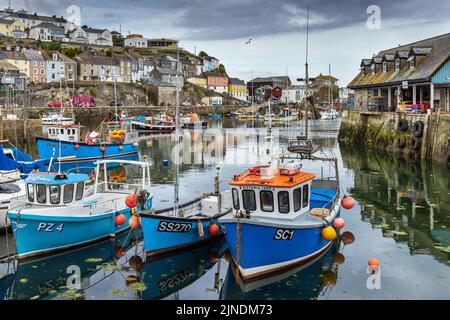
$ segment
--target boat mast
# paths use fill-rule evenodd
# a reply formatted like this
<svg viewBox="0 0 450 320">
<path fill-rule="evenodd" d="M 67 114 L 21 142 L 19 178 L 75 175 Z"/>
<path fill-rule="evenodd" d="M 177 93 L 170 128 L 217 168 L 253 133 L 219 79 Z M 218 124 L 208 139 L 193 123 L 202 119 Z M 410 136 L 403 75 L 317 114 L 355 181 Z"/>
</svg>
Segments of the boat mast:
<svg viewBox="0 0 450 320">
<path fill-rule="evenodd" d="M 63 100 L 62 95 L 62 80 L 64 76 L 61 73 L 60 78 L 60 97 L 61 109 L 59 123 L 61 127 L 62 125 L 62 120 L 64 112 Z M 61 151 L 62 147 L 61 136 L 61 132 L 60 130 L 59 137 L 59 154 L 58 169 L 58 173 L 61 173 Z"/>
<path fill-rule="evenodd" d="M 309 99 L 308 95 L 309 95 L 308 85 L 309 81 L 308 68 L 308 55 L 309 27 L 309 5 L 307 5 L 307 15 L 306 36 L 306 52 L 305 73 L 305 82 L 306 86 L 305 88 L 306 92 L 305 111 L 305 137 L 307 140 L 308 136 L 308 103 Z"/>
<path fill-rule="evenodd" d="M 330 110 L 331 110 L 333 105 L 332 100 L 332 96 L 331 79 L 331 64 L 329 64 L 329 96 Z"/>
<path fill-rule="evenodd" d="M 175 167 L 175 177 L 174 200 L 174 205 L 175 215 L 182 216 L 178 209 L 179 205 L 179 147 L 179 139 L 180 141 L 179 125 L 180 121 L 179 116 L 180 111 L 179 96 L 179 51 L 177 54 L 177 61 L 176 84 L 176 99 L 175 122 L 176 127 L 175 132 L 175 146 L 176 150 Z"/>
</svg>

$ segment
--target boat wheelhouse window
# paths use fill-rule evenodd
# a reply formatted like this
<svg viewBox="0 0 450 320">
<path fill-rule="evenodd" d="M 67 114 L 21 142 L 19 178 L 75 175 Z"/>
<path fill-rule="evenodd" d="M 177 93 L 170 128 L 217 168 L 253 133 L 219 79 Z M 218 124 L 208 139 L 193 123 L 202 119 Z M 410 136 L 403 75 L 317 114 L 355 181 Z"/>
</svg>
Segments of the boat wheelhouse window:
<svg viewBox="0 0 450 320">
<path fill-rule="evenodd" d="M 307 207 L 309 203 L 309 185 L 307 184 L 303 186 L 303 208 Z"/>
<path fill-rule="evenodd" d="M 280 213 L 289 213 L 290 210 L 289 205 L 289 195 L 288 191 L 281 191 L 279 192 L 278 193 L 278 208 Z"/>
<path fill-rule="evenodd" d="M 260 194 L 260 196 L 261 210 L 265 212 L 273 212 L 274 210 L 273 194 L 272 191 L 261 191 Z"/>
<path fill-rule="evenodd" d="M 72 184 L 68 184 L 64 186 L 64 191 L 63 200 L 64 204 L 68 204 L 68 203 L 72 202 L 73 198 L 74 189 L 74 185 Z"/>
<path fill-rule="evenodd" d="M 33 184 L 29 184 L 27 185 L 28 201 L 30 202 L 34 202 L 34 186 Z"/>
<path fill-rule="evenodd" d="M 238 190 L 233 188 L 232 191 L 233 202 L 233 206 L 235 210 L 239 210 L 240 208 L 239 201 L 239 197 Z"/>
<path fill-rule="evenodd" d="M 302 208 L 301 198 L 302 188 L 298 188 L 293 191 L 293 193 L 294 211 L 297 212 Z"/>
<path fill-rule="evenodd" d="M 243 190 L 242 192 L 243 202 L 243 206 L 245 210 L 250 211 L 255 211 L 256 209 L 256 201 L 255 192 L 252 190 Z"/>
<path fill-rule="evenodd" d="M 37 202 L 43 204 L 47 203 L 46 202 L 46 185 L 42 184 L 37 184 L 36 187 L 36 194 Z"/>
<path fill-rule="evenodd" d="M 49 187 L 50 199 L 50 203 L 53 204 L 59 204 L 60 202 L 60 186 L 51 186 Z"/>
<path fill-rule="evenodd" d="M 75 199 L 76 200 L 81 200 L 83 196 L 84 186 L 84 182 L 80 182 L 78 183 L 77 184 L 76 192 Z"/>
</svg>

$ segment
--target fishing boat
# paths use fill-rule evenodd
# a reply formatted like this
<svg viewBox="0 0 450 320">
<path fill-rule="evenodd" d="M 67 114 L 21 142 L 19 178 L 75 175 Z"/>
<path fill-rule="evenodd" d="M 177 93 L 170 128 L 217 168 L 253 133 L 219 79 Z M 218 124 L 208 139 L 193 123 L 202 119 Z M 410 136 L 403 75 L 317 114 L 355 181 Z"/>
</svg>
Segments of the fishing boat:
<svg viewBox="0 0 450 320">
<path fill-rule="evenodd" d="M 218 218 L 223 216 L 231 210 L 230 201 L 230 197 L 226 197 L 227 193 L 221 194 L 219 191 L 219 171 L 215 179 L 215 194 L 211 194 L 195 199 L 184 204 L 179 205 L 179 164 L 181 160 L 179 156 L 175 161 L 175 173 L 174 206 L 165 210 L 149 212 L 143 212 L 141 215 L 144 238 L 144 246 L 147 256 L 155 256 L 189 247 L 222 235 L 222 231 L 218 224 Z M 175 141 L 180 141 L 180 131 L 179 76 L 180 72 L 178 69 L 177 74 L 176 99 L 176 121 Z M 175 143 L 175 155 L 180 155 L 180 148 L 179 143 Z"/>
<path fill-rule="evenodd" d="M 167 118 L 160 116 L 152 117 L 148 117 L 140 116 L 135 119 L 131 120 L 130 123 L 133 129 L 141 132 L 155 134 L 167 134 L 171 133 L 175 130 L 175 126 L 174 122 L 166 120 Z"/>
<path fill-rule="evenodd" d="M 337 118 L 338 117 L 337 113 L 335 109 L 330 109 L 326 110 L 319 112 L 321 116 L 321 120 L 333 120 Z"/>
<path fill-rule="evenodd" d="M 73 118 L 71 117 L 66 117 L 59 113 L 55 112 L 50 112 L 50 113 L 43 116 L 42 119 L 42 125 L 55 125 L 59 124 L 66 125 L 71 125 L 75 123 Z"/>
<path fill-rule="evenodd" d="M 80 125 L 62 125 L 62 124 L 47 126 L 47 133 L 48 137 L 36 137 L 36 142 L 39 155 L 40 158 L 46 158 L 55 157 L 58 161 L 65 162 L 69 162 L 90 161 L 99 159 L 116 158 L 135 154 L 139 151 L 138 136 L 137 132 L 130 129 L 122 123 L 121 125 L 105 125 L 106 127 L 101 130 L 103 134 L 95 131 L 86 133 L 84 140 L 81 139 L 81 131 L 84 127 Z"/>
<path fill-rule="evenodd" d="M 264 121 L 267 122 L 271 121 L 274 122 L 281 122 L 294 121 L 298 120 L 300 114 L 296 111 L 291 111 L 287 109 L 283 109 L 279 114 L 266 114 L 264 117 Z"/>
<path fill-rule="evenodd" d="M 10 202 L 10 198 L 21 196 L 25 194 L 25 184 L 21 176 L 46 166 L 49 162 L 49 160 L 41 160 L 33 161 L 31 157 L 19 150 L 13 146 L 5 149 L 0 145 L 0 229 L 10 226 L 10 221 L 6 219 L 6 215 Z M 2 143 L 10 143 L 7 141 L 2 141 Z"/>
<path fill-rule="evenodd" d="M 116 235 L 129 229 L 131 224 L 138 224 L 139 218 L 134 215 L 143 210 L 149 210 L 152 205 L 152 196 L 149 191 L 150 182 L 149 162 L 118 160 L 102 160 L 97 162 L 95 172 L 95 182 L 89 175 L 77 173 L 48 172 L 30 174 L 25 181 L 27 195 L 12 199 L 7 215 L 11 222 L 19 260 L 83 246 Z M 133 165 L 140 168 L 142 178 L 139 183 L 129 182 L 113 182 L 108 179 L 107 170 L 108 164 L 120 163 L 124 165 Z"/>
<path fill-rule="evenodd" d="M 223 115 L 221 114 L 215 113 L 211 113 L 213 114 L 209 114 L 208 117 L 211 119 L 222 119 L 223 117 Z"/>
<path fill-rule="evenodd" d="M 207 121 L 201 121 L 200 118 L 197 113 L 191 113 L 191 114 L 184 116 L 181 117 L 180 120 L 182 127 L 182 128 L 187 129 L 203 128 L 207 128 Z"/>
</svg>

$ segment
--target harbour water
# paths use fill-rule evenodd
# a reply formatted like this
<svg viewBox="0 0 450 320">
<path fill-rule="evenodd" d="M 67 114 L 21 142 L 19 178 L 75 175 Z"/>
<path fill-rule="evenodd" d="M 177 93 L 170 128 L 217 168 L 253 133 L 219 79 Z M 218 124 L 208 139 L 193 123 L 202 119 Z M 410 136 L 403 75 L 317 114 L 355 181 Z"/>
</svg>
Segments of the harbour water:
<svg viewBox="0 0 450 320">
<path fill-rule="evenodd" d="M 0 299 L 263 299 L 450 299 L 450 174 L 448 168 L 390 158 L 383 154 L 372 153 L 337 143 L 339 123 L 332 121 L 318 121 L 311 124 L 310 138 L 322 145 L 324 153 L 338 157 L 342 191 L 353 196 L 359 202 L 356 207 L 341 213 L 346 222 L 344 231 L 350 231 L 355 237 L 354 243 L 344 246 L 342 242 L 308 265 L 248 285 L 235 278 L 234 268 L 229 264 L 226 242 L 222 240 L 153 261 L 145 261 L 141 236 L 137 234 L 126 234 L 116 239 L 53 257 L 22 263 L 0 264 Z M 213 190 L 213 179 L 219 171 L 221 190 L 226 190 L 228 182 L 231 178 L 267 157 L 267 148 L 272 147 L 262 123 L 225 118 L 208 124 L 211 129 L 201 134 L 193 132 L 187 134 L 183 146 L 191 148 L 190 157 L 186 158 L 180 169 L 180 197 L 182 202 Z M 156 209 L 170 207 L 173 201 L 174 181 L 172 155 L 174 143 L 171 137 L 162 135 L 145 138 L 140 141 L 141 155 L 147 155 L 152 162 L 151 177 Z M 274 127 L 272 133 L 280 150 L 286 147 L 287 138 L 302 134 L 302 123 L 285 127 Z M 380 262 L 380 272 L 375 286 L 368 285 L 367 260 L 376 257 Z M 305 160 L 303 169 L 325 177 L 330 176 L 333 170 L 328 163 L 320 167 Z M 115 174 L 134 175 L 125 167 L 113 168 Z M 0 241 L 3 252 L 6 244 L 3 236 Z M 80 275 L 81 281 L 77 282 L 76 274 Z M 338 249 L 345 259 L 337 255 Z M 163 160 L 169 160 L 168 166 Z"/>
</svg>

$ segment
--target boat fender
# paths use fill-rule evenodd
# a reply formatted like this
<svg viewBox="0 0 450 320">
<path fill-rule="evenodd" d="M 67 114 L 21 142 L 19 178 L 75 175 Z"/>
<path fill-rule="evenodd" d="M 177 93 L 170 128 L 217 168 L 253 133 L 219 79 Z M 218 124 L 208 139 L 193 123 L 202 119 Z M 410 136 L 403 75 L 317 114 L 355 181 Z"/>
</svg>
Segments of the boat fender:
<svg viewBox="0 0 450 320">
<path fill-rule="evenodd" d="M 422 144 L 422 140 L 420 138 L 414 137 L 416 138 L 413 138 L 412 142 L 412 146 L 413 150 L 418 151 L 420 151 Z"/>
<path fill-rule="evenodd" d="M 412 130 L 413 136 L 419 138 L 423 137 L 424 129 L 424 125 L 423 121 L 417 121 L 413 123 Z"/>
<path fill-rule="evenodd" d="M 404 132 L 407 131 L 408 127 L 408 121 L 405 119 L 399 119 L 397 126 L 398 131 Z"/>
<path fill-rule="evenodd" d="M 199 237 L 202 238 L 204 237 L 204 233 L 203 224 L 199 221 L 197 224 Z"/>
<path fill-rule="evenodd" d="M 399 136 L 397 139 L 397 147 L 400 149 L 402 149 L 406 147 L 406 138 L 403 136 Z"/>
</svg>

